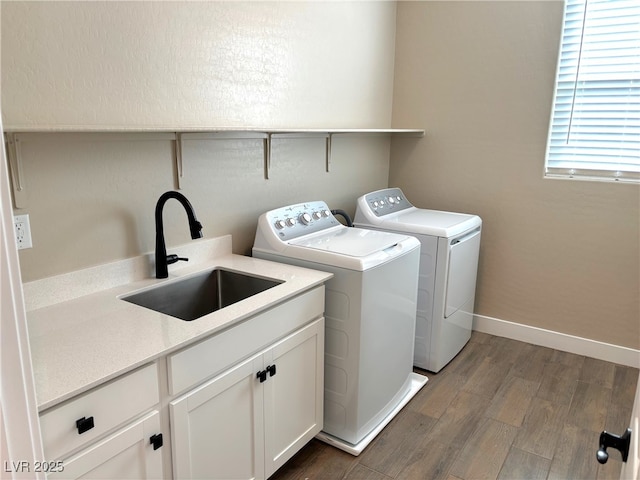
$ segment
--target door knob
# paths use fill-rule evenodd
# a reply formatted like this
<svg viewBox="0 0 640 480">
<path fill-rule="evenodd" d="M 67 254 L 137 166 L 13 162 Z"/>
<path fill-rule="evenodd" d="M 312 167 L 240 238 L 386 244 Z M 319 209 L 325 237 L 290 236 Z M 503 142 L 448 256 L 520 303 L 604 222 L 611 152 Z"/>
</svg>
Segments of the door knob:
<svg viewBox="0 0 640 480">
<path fill-rule="evenodd" d="M 609 457 L 608 452 L 605 450 L 609 447 L 617 449 L 621 452 L 623 462 L 627 461 L 629 450 L 631 435 L 631 431 L 628 427 L 624 434 L 620 436 L 603 431 L 600 436 L 599 444 L 599 448 L 597 452 L 597 459 L 599 463 L 604 464 L 606 463 Z"/>
</svg>

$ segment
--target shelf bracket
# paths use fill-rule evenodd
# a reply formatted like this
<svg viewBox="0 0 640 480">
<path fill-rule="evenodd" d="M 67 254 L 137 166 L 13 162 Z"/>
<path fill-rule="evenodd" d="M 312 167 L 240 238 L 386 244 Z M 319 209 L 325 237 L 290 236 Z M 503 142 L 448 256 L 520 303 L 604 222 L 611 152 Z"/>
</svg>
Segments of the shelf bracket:
<svg viewBox="0 0 640 480">
<path fill-rule="evenodd" d="M 24 175 L 22 167 L 21 147 L 20 140 L 15 133 L 9 133 L 6 135 L 7 143 L 7 153 L 13 193 L 14 205 L 16 209 L 22 209 L 27 207 L 27 196 Z"/>
<path fill-rule="evenodd" d="M 269 179 L 270 168 L 271 164 L 271 156 L 272 134 L 267 132 L 263 140 L 264 164 L 264 179 L 267 180 Z"/>
<path fill-rule="evenodd" d="M 325 155 L 325 167 L 326 173 L 330 173 L 331 154 L 332 142 L 332 138 L 333 134 L 329 132 L 326 138 Z"/>
<path fill-rule="evenodd" d="M 182 187 L 182 181 L 184 173 L 183 164 L 182 138 L 182 133 L 177 132 L 175 135 L 175 167 L 177 188 L 179 191 Z"/>
</svg>

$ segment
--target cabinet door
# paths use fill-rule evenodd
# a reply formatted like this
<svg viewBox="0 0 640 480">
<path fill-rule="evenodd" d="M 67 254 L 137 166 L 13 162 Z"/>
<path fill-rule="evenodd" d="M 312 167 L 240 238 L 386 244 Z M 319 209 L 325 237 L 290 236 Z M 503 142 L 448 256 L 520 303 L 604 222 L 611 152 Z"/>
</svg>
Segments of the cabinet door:
<svg viewBox="0 0 640 480">
<path fill-rule="evenodd" d="M 265 353 L 265 364 L 268 371 L 269 366 L 276 365 L 275 375 L 271 376 L 263 383 L 265 400 L 265 468 L 267 477 L 271 475 L 319 432 L 323 426 L 324 370 L 324 319 L 320 319 L 276 344 Z"/>
<path fill-rule="evenodd" d="M 110 480 L 115 479 L 158 479 L 163 478 L 162 448 L 155 449 L 149 440 L 152 436 L 160 433 L 160 421 L 158 411 L 153 411 L 148 415 L 89 447 L 74 456 L 64 460 L 62 464 L 63 470 L 55 473 L 48 473 L 48 479 L 81 479 L 85 478 Z"/>
<path fill-rule="evenodd" d="M 212 479 L 245 479 L 264 478 L 263 390 L 255 374 L 262 369 L 262 354 L 249 359 L 172 402 L 170 407 L 174 469 L 174 477 L 180 479 L 201 478 Z"/>
</svg>

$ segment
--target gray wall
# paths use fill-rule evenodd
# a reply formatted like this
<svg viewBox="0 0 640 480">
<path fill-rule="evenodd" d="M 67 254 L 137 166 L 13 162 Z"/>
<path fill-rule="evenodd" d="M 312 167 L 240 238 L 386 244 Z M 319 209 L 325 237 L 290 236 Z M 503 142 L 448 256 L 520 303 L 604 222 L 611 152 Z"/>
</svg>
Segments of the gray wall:
<svg viewBox="0 0 640 480">
<path fill-rule="evenodd" d="M 428 133 L 424 140 L 412 145 L 393 141 L 389 184 L 401 187 L 412 201 L 421 207 L 475 213 L 484 220 L 476 309 L 477 314 L 634 348 L 640 348 L 640 199 L 638 185 L 543 179 L 543 168 L 564 2 L 486 2 L 402 2 L 398 4 L 393 120 L 394 127 L 422 124 Z"/>
<path fill-rule="evenodd" d="M 17 130 L 168 131 L 202 127 L 389 128 L 391 121 L 393 69 L 395 46 L 395 2 L 2 2 L 2 108 L 5 128 Z M 29 133 L 20 137 L 27 206 L 14 212 L 30 214 L 34 248 L 19 251 L 24 282 L 132 256 L 154 249 L 153 213 L 156 200 L 165 191 L 176 188 L 173 142 L 160 136 L 131 133 Z M 185 141 L 183 191 L 194 205 L 207 238 L 232 233 L 234 252 L 248 253 L 252 244 L 258 215 L 268 209 L 308 200 L 325 200 L 331 208 L 354 209 L 356 196 L 388 184 L 389 137 L 337 135 L 333 137 L 331 172 L 325 173 L 325 140 L 321 138 L 273 138 L 270 180 L 264 180 L 262 140 Z M 177 202 L 166 205 L 165 221 L 168 246 L 189 241 L 186 219 Z"/>
<path fill-rule="evenodd" d="M 321 198 L 352 213 L 356 196 L 387 185 L 399 185 L 417 206 L 480 214 L 484 222 L 476 311 L 482 315 L 633 348 L 640 348 L 640 197 L 636 185 L 542 179 L 542 173 L 562 13 L 562 2 L 399 2 L 392 2 L 265 3 L 213 2 L 68 3 L 60 2 L 2 2 L 2 104 L 5 127 L 58 128 L 70 125 L 110 129 L 211 125 L 358 128 L 426 128 L 427 136 L 421 139 L 390 139 L 383 137 L 334 137 L 332 173 L 324 173 L 324 141 L 316 138 L 274 140 L 271 180 L 262 177 L 262 146 L 259 140 L 187 142 L 183 190 L 193 203 L 209 237 L 232 233 L 236 253 L 249 252 L 259 212 L 292 202 Z M 153 209 L 158 195 L 175 187 L 173 142 L 166 140 L 146 140 L 138 135 L 52 134 L 31 134 L 22 146 L 28 207 L 17 212 L 31 215 L 34 249 L 20 251 L 23 280 L 27 281 L 140 254 L 153 249 Z M 184 216 L 175 203 L 166 205 L 167 241 L 170 246 L 189 241 Z"/>
</svg>

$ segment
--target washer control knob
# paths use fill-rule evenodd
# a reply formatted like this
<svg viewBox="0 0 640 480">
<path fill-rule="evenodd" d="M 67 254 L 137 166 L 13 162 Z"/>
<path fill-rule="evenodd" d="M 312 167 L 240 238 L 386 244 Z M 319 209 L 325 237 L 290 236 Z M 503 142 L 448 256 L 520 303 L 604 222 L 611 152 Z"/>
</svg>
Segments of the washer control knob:
<svg viewBox="0 0 640 480">
<path fill-rule="evenodd" d="M 331 214 L 332 213 L 328 210 L 323 210 L 322 212 L 322 216 L 325 217 L 329 217 Z"/>
<path fill-rule="evenodd" d="M 311 223 L 312 219 L 311 215 L 310 214 L 305 212 L 299 216 L 299 221 L 304 225 L 308 225 Z"/>
<path fill-rule="evenodd" d="M 285 222 L 288 227 L 290 227 L 294 226 L 296 222 L 294 218 L 287 218 Z"/>
<path fill-rule="evenodd" d="M 321 212 L 317 211 L 313 213 L 313 218 L 317 220 L 319 220 L 322 216 Z"/>
<path fill-rule="evenodd" d="M 388 196 L 388 202 L 392 205 L 396 203 L 396 199 L 394 197 L 390 196 L 389 198 Z"/>
<path fill-rule="evenodd" d="M 286 225 L 284 220 L 277 220 L 275 223 L 275 225 L 276 229 L 280 230 L 283 229 Z"/>
</svg>

